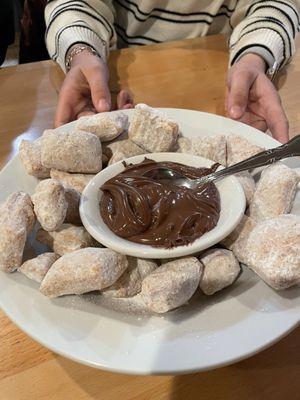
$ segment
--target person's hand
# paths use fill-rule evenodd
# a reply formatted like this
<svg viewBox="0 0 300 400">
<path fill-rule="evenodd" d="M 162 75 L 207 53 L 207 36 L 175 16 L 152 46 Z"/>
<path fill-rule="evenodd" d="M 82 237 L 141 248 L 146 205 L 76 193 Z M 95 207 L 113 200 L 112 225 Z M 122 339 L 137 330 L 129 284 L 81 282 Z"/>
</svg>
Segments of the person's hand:
<svg viewBox="0 0 300 400">
<path fill-rule="evenodd" d="M 279 95 L 275 87 L 265 74 L 266 66 L 265 62 L 260 56 L 253 54 L 247 54 L 229 69 L 227 83 L 226 104 L 226 108 L 228 116 L 264 131 L 269 128 L 274 138 L 285 144 L 288 139 L 288 123 L 287 118 L 283 109 Z"/>
<path fill-rule="evenodd" d="M 58 104 L 55 117 L 55 127 L 57 127 L 74 120 L 84 115 L 88 115 L 111 110 L 111 96 L 108 85 L 109 75 L 108 68 L 105 62 L 92 54 L 87 49 L 73 57 L 70 71 L 67 73 L 59 94 Z M 129 93 L 125 90 L 121 90 L 117 98 L 116 109 L 125 109 L 133 107 L 133 102 Z"/>
</svg>

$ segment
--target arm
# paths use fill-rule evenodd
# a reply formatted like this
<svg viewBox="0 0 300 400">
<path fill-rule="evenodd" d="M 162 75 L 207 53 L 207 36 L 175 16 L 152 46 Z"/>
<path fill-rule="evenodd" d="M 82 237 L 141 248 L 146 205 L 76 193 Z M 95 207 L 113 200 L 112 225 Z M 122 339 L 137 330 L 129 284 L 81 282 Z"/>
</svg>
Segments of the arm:
<svg viewBox="0 0 300 400">
<path fill-rule="evenodd" d="M 59 64 L 64 71 L 66 71 L 65 60 L 67 54 L 71 47 L 78 43 L 88 45 L 98 53 L 103 61 L 107 60 L 109 49 L 115 46 L 116 42 L 116 34 L 113 25 L 114 19 L 113 8 L 109 5 L 110 1 L 91 0 L 83 1 L 49 0 L 45 10 L 46 32 L 45 38 L 48 51 L 51 58 Z"/>
<path fill-rule="evenodd" d="M 284 65 L 291 59 L 295 51 L 295 38 L 298 31 L 299 23 L 299 16 L 296 1 L 281 0 L 257 1 L 240 1 L 236 10 L 232 17 L 231 22 L 234 29 L 230 39 L 230 65 L 232 65 L 240 59 L 244 54 L 253 53 L 259 55 L 264 59 L 268 67 L 272 67 L 275 61 L 280 69 Z"/>
<path fill-rule="evenodd" d="M 230 117 L 240 120 L 263 130 L 270 129 L 275 138 L 285 142 L 288 138 L 288 123 L 278 94 L 274 86 L 265 74 L 267 70 L 275 66 L 277 70 L 284 66 L 291 58 L 295 51 L 295 38 L 298 31 L 299 18 L 297 5 L 295 1 L 278 0 L 270 1 L 245 1 L 241 0 L 230 21 L 234 29 L 230 39 L 230 66 L 228 74 L 227 95 L 227 111 Z"/>
<path fill-rule="evenodd" d="M 82 116 L 111 110 L 111 97 L 108 84 L 109 78 L 109 73 L 107 65 L 108 50 L 116 45 L 116 36 L 113 24 L 114 16 L 112 7 L 109 1 L 91 0 L 80 1 L 50 0 L 45 11 L 46 27 L 46 43 L 51 58 L 56 61 L 67 74 L 60 91 L 55 118 L 55 127 L 62 125 Z M 119 93 L 117 101 L 117 108 L 130 108 L 132 101 L 128 93 L 124 90 Z M 79 52 L 75 51 L 73 56 L 69 58 L 76 46 L 81 47 Z M 66 72 L 66 62 L 68 58 L 70 62 L 70 69 Z M 93 53 L 88 49 L 82 50 L 84 46 L 93 49 Z"/>
</svg>

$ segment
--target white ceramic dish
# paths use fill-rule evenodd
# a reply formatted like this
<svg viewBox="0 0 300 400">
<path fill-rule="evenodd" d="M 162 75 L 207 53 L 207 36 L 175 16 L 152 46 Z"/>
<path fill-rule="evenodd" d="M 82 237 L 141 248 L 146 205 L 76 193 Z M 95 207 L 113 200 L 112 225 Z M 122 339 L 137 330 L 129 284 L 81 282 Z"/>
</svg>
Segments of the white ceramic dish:
<svg viewBox="0 0 300 400">
<path fill-rule="evenodd" d="M 233 286 L 216 295 L 209 297 L 199 296 L 193 300 L 189 306 L 174 311 L 162 317 L 158 316 L 153 317 L 129 315 L 107 309 L 101 296 L 89 295 L 75 297 L 71 296 L 50 300 L 39 293 L 37 284 L 18 273 L 8 274 L 0 273 L 0 305 L 4 312 L 25 332 L 43 345 L 64 356 L 91 366 L 118 372 L 138 374 L 177 374 L 200 371 L 218 367 L 238 361 L 260 351 L 278 340 L 298 325 L 300 320 L 300 287 L 277 293 L 271 289 L 245 267 L 243 273 Z M 232 133 L 247 137 L 256 144 L 266 147 L 273 147 L 279 145 L 275 140 L 245 125 L 218 116 L 189 110 L 165 109 L 166 114 L 178 121 L 184 136 L 213 135 Z M 17 156 L 0 172 L 0 202 L 14 190 L 23 190 L 32 193 L 37 183 L 35 179 L 26 175 Z M 298 191 L 293 211 L 300 216 L 300 196 Z M 295 167 L 300 167 L 300 160 L 294 159 L 287 162 Z M 38 253 L 42 248 L 32 240 L 33 252 Z M 130 117 L 132 111 L 126 111 Z"/>
<path fill-rule="evenodd" d="M 128 241 L 119 237 L 112 232 L 104 222 L 100 214 L 99 205 L 101 199 L 102 193 L 99 189 L 106 181 L 120 173 L 125 169 L 121 161 L 106 168 L 95 176 L 87 186 L 82 195 L 80 207 L 80 213 L 82 221 L 86 229 L 94 238 L 105 246 L 123 254 L 144 258 L 173 258 L 193 254 L 210 247 L 219 242 L 231 233 L 240 221 L 244 213 L 246 203 L 243 189 L 237 179 L 233 176 L 226 178 L 215 183 L 217 187 L 220 195 L 221 207 L 220 217 L 217 226 L 189 245 L 176 247 L 171 249 L 157 248 Z M 171 161 L 195 167 L 209 167 L 215 163 L 201 157 L 178 153 L 153 153 L 150 155 L 143 155 L 132 157 L 126 160 L 127 163 L 140 163 L 146 157 L 150 158 L 156 161 Z"/>
</svg>

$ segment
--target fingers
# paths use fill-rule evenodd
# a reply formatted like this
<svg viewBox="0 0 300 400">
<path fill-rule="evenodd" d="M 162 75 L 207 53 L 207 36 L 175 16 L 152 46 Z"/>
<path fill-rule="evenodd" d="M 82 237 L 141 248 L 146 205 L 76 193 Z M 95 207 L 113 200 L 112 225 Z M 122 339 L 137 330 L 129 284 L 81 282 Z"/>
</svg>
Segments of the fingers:
<svg viewBox="0 0 300 400">
<path fill-rule="evenodd" d="M 274 126 L 270 128 L 271 132 L 272 132 L 272 136 L 280 142 L 284 144 L 285 143 L 289 140 L 289 126 L 288 121 L 284 119 L 284 117 L 283 116 L 281 123 L 278 122 L 276 127 Z"/>
<path fill-rule="evenodd" d="M 106 65 L 102 62 L 98 62 L 89 68 L 84 69 L 83 72 L 88 82 L 90 88 L 92 100 L 94 106 L 97 112 L 103 112 L 111 110 L 111 98 L 110 91 L 108 85 L 108 70 Z"/>
<path fill-rule="evenodd" d="M 245 69 L 235 68 L 230 74 L 227 97 L 227 111 L 229 116 L 234 119 L 241 119 L 246 109 L 248 103 L 249 93 L 251 87 L 255 79 L 255 75 Z"/>
<path fill-rule="evenodd" d="M 117 109 L 126 109 L 133 108 L 133 101 L 132 96 L 128 90 L 124 90 L 124 89 L 120 91 L 117 97 Z"/>
<path fill-rule="evenodd" d="M 264 120 L 256 120 L 254 121 L 250 121 L 252 122 L 247 125 L 250 125 L 255 128 L 263 132 L 266 132 L 268 127 L 267 126 L 266 121 Z"/>
<path fill-rule="evenodd" d="M 246 111 L 242 118 L 239 121 L 251 126 L 261 131 L 265 132 L 268 128 L 266 121 L 264 118 L 259 116 L 255 114 L 250 111 L 248 112 Z"/>
<path fill-rule="evenodd" d="M 268 79 L 267 84 L 266 97 L 268 101 L 266 109 L 266 121 L 269 128 L 271 132 L 273 137 L 282 143 L 286 143 L 289 138 L 289 126 L 287 118 L 281 103 L 280 97 L 272 83 Z"/>
<path fill-rule="evenodd" d="M 61 91 L 60 91 L 58 103 L 56 111 L 54 124 L 55 128 L 56 128 L 69 122 L 73 120 L 74 120 L 74 112 L 71 100 L 69 96 L 68 89 L 63 87 L 62 87 Z"/>
</svg>

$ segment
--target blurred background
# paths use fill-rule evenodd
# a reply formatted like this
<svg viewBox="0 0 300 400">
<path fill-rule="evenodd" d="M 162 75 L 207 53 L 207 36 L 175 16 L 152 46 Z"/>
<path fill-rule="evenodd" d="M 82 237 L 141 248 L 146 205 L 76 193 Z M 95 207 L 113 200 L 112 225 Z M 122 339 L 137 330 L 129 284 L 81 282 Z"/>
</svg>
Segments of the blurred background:
<svg viewBox="0 0 300 400">
<path fill-rule="evenodd" d="M 0 0 L 1 9 L 0 18 L 0 66 L 2 67 L 31 62 L 44 60 L 49 58 L 44 41 L 45 28 L 44 15 L 44 9 L 48 0 Z"/>
</svg>

